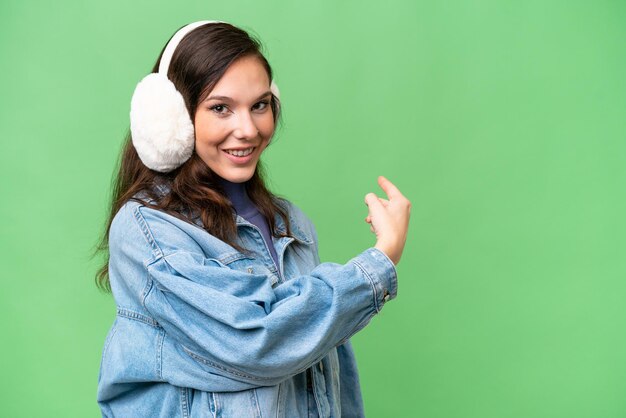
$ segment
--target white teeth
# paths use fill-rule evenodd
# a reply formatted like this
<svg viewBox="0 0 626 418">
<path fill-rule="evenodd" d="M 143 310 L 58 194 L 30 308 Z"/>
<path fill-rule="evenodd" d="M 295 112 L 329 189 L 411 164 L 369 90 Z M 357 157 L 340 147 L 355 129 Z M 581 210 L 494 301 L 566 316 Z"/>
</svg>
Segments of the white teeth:
<svg viewBox="0 0 626 418">
<path fill-rule="evenodd" d="M 241 157 L 246 156 L 252 153 L 254 149 L 254 146 L 253 148 L 249 148 L 245 150 L 226 150 L 225 152 L 229 153 L 229 154 Z"/>
</svg>

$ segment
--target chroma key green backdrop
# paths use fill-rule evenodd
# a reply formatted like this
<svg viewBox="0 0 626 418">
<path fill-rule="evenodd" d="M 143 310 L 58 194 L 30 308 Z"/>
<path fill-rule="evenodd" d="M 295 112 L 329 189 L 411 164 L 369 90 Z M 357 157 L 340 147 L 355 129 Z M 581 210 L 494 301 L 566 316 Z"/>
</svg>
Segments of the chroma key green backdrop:
<svg viewBox="0 0 626 418">
<path fill-rule="evenodd" d="M 225 20 L 252 31 L 262 40 L 281 92 L 285 122 L 264 158 L 272 191 L 295 201 L 313 220 L 319 231 L 322 261 L 345 262 L 374 243 L 363 198 L 371 190 L 382 196 L 375 177 L 382 174 L 393 180 L 413 204 L 409 238 L 399 267 L 399 296 L 352 339 L 359 363 L 367 417 L 388 418 L 626 418 L 626 2 L 610 0 L 340 1 L 31 1 L 3 0 L 0 4 L 0 259 L 2 287 L 0 294 L 0 417 L 99 417 L 95 396 L 102 344 L 115 315 L 112 298 L 96 290 L 93 277 L 102 259 L 88 257 L 102 229 L 112 173 L 126 129 L 131 95 L 137 82 L 149 72 L 164 44 L 178 27 L 195 20 Z"/>
</svg>

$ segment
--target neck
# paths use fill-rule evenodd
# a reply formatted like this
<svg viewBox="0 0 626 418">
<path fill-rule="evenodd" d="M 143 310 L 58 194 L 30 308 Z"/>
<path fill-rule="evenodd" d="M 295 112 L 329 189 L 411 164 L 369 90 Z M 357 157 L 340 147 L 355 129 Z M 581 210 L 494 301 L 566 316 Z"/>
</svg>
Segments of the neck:
<svg viewBox="0 0 626 418">
<path fill-rule="evenodd" d="M 253 203 L 247 194 L 245 182 L 239 183 L 232 182 L 216 175 L 217 180 L 220 185 L 231 202 L 237 214 L 243 217 L 256 209 Z"/>
</svg>

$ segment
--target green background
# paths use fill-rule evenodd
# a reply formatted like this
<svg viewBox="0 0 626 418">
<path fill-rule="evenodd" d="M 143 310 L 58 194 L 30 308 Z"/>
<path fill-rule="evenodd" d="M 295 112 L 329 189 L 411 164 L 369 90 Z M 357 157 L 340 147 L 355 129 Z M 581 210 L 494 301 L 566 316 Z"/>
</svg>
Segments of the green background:
<svg viewBox="0 0 626 418">
<path fill-rule="evenodd" d="M 298 204 L 318 226 L 322 261 L 344 262 L 376 242 L 365 221 L 364 197 L 370 191 L 382 196 L 375 177 L 385 174 L 413 204 L 408 242 L 399 267 L 399 294 L 354 340 L 368 417 L 492 418 L 519 417 L 626 417 L 626 197 L 626 2 L 622 1 L 350 1 L 71 1 L 43 2 L 5 0 L 0 3 L 0 223 L 1 286 L 0 295 L 0 415 L 4 417 L 99 417 L 95 396 L 102 343 L 115 315 L 112 298 L 97 291 L 93 277 L 101 259 L 88 257 L 103 227 L 111 174 L 127 127 L 130 99 L 136 83 L 149 72 L 165 42 L 178 27 L 195 20 L 222 19 L 249 30 L 261 38 L 281 92 L 285 123 L 264 158 L 272 190 Z"/>
</svg>

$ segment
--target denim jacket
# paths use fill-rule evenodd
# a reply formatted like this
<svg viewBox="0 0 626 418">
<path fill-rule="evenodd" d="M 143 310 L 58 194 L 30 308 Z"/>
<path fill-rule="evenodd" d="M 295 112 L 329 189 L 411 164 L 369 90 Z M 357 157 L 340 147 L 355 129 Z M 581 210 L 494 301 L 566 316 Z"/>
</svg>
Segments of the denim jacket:
<svg viewBox="0 0 626 418">
<path fill-rule="evenodd" d="M 253 251 L 253 255 L 243 253 L 202 229 L 199 220 L 192 224 L 134 201 L 127 202 L 114 217 L 109 234 L 110 249 L 109 276 L 117 314 L 105 340 L 98 380 L 97 400 L 104 417 L 237 417 L 360 417 L 364 415 L 356 363 L 349 338 L 364 327 L 397 292 L 397 272 L 391 260 L 375 247 L 368 248 L 344 264 L 320 262 L 315 228 L 307 216 L 293 203 L 281 198 L 278 203 L 288 211 L 293 237 L 271 238 L 280 261 L 278 269 L 258 228 L 233 212 L 238 232 L 237 243 Z M 283 219 L 276 214 L 275 221 L 279 230 L 285 232 Z"/>
</svg>

